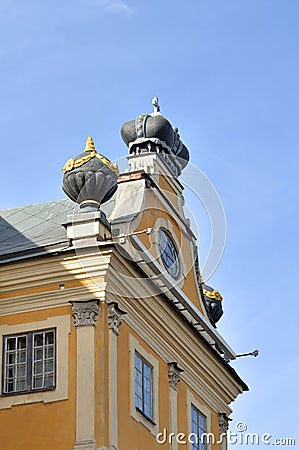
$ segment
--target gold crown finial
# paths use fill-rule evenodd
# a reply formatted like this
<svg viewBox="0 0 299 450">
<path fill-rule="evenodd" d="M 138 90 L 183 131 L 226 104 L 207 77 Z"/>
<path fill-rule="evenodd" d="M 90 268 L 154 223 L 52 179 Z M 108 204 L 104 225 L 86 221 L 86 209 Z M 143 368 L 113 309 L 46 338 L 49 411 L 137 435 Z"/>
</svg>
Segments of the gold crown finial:
<svg viewBox="0 0 299 450">
<path fill-rule="evenodd" d="M 223 299 L 223 298 L 219 292 L 219 291 L 214 289 L 213 291 L 209 291 L 205 289 L 203 289 L 204 295 L 211 299 L 213 299 L 218 301 L 222 301 Z"/>
<path fill-rule="evenodd" d="M 94 151 L 96 150 L 95 147 L 93 140 L 91 136 L 88 136 L 85 147 L 84 152 Z"/>
</svg>

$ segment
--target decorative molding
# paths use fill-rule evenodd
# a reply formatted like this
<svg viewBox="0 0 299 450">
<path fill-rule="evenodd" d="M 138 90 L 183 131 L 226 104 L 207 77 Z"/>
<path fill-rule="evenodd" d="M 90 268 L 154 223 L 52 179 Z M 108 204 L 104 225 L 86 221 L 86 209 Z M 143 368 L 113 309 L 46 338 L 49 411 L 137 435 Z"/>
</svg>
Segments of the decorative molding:
<svg viewBox="0 0 299 450">
<path fill-rule="evenodd" d="M 169 363 L 168 364 L 168 381 L 170 386 L 176 390 L 177 390 L 177 386 L 181 379 L 181 373 L 185 371 L 179 367 L 177 362 L 171 362 Z"/>
<path fill-rule="evenodd" d="M 220 434 L 226 434 L 229 427 L 229 421 L 233 420 L 231 419 L 229 419 L 226 413 L 218 413 L 219 426 L 219 430 Z"/>
<path fill-rule="evenodd" d="M 80 298 L 81 301 L 88 301 L 91 296 L 100 301 L 105 299 L 106 292 L 105 294 L 106 283 L 96 283 L 98 284 L 82 286 L 71 288 L 66 288 L 63 290 L 56 290 L 40 293 L 36 293 L 13 297 L 8 297 L 4 299 L 0 299 L 0 316 L 9 315 L 46 309 L 69 306 L 72 302 L 74 298 Z"/>
<path fill-rule="evenodd" d="M 92 300 L 85 302 L 72 302 L 72 314 L 74 318 L 74 322 L 73 323 L 75 327 L 88 326 L 95 326 L 97 322 L 99 315 L 100 311 L 97 300 Z"/>
<path fill-rule="evenodd" d="M 40 288 L 44 289 L 50 287 L 57 286 L 58 291 L 58 284 L 66 284 L 65 292 L 70 290 L 69 281 L 73 285 L 75 280 L 79 284 L 82 280 L 86 287 L 91 286 L 91 279 L 95 284 L 103 283 L 110 261 L 113 251 L 113 247 L 103 243 L 100 248 L 93 249 L 94 251 L 84 254 L 81 251 L 79 260 L 74 247 L 56 256 L 48 255 L 48 257 L 38 257 L 26 260 L 26 264 L 22 261 L 18 261 L 10 265 L 6 264 L 0 265 L 1 290 L 0 297 L 0 303 L 7 298 L 17 297 L 27 291 L 31 296 L 36 291 L 41 299 Z"/>
<path fill-rule="evenodd" d="M 113 331 L 118 337 L 119 333 L 119 328 L 122 322 L 122 316 L 128 313 L 120 309 L 117 302 L 110 302 L 108 305 L 108 323 L 109 329 Z"/>
</svg>

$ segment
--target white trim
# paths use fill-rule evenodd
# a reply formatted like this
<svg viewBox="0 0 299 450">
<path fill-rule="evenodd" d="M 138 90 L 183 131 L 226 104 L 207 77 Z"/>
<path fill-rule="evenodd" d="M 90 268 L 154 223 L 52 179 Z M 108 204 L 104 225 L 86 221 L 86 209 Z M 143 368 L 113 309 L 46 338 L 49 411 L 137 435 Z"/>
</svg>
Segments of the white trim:
<svg viewBox="0 0 299 450">
<path fill-rule="evenodd" d="M 54 316 L 42 321 L 33 322 L 14 325 L 0 325 L 0 356 L 1 360 L 0 369 L 0 379 L 2 383 L 2 354 L 3 336 L 40 330 L 56 327 L 56 387 L 53 391 L 36 392 L 0 397 L 0 409 L 10 408 L 15 405 L 37 402 L 42 402 L 46 403 L 56 401 L 68 399 L 68 335 L 70 332 L 70 315 L 65 315 L 63 316 Z"/>
<path fill-rule="evenodd" d="M 159 363 L 157 359 L 150 353 L 145 350 L 137 340 L 137 339 L 130 334 L 129 337 L 130 365 L 130 414 L 137 422 L 142 423 L 156 438 L 159 428 L 159 418 L 158 405 L 159 393 L 158 389 L 159 371 Z M 137 410 L 135 406 L 135 394 L 134 371 L 135 366 L 134 361 L 134 357 L 136 351 L 143 357 L 152 365 L 153 369 L 153 387 L 152 385 L 153 393 L 153 423 Z"/>
</svg>

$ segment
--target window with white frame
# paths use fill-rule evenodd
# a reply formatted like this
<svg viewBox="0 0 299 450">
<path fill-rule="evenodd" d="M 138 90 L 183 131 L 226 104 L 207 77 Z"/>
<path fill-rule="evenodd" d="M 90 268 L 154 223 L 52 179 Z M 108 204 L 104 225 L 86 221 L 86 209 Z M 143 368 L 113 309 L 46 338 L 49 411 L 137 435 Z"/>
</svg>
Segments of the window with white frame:
<svg viewBox="0 0 299 450">
<path fill-rule="evenodd" d="M 206 450 L 206 435 L 207 431 L 206 416 L 198 409 L 191 403 L 191 417 L 192 439 L 191 437 L 192 445 L 192 450 Z"/>
<path fill-rule="evenodd" d="M 130 334 L 129 337 L 130 364 L 130 414 L 138 423 L 142 423 L 152 434 L 155 437 L 159 431 L 159 361 L 152 352 L 145 350 L 140 341 Z"/>
<path fill-rule="evenodd" d="M 143 413 L 148 419 L 153 420 L 153 367 L 139 354 L 135 351 L 134 360 L 134 384 L 135 390 L 134 394 L 135 398 L 135 405 L 136 409 Z"/>
<path fill-rule="evenodd" d="M 2 394 L 7 395 L 28 392 L 34 392 L 40 390 L 49 390 L 55 388 L 56 378 L 56 331 L 54 328 L 45 330 L 5 336 L 3 338 L 3 351 Z"/>
</svg>

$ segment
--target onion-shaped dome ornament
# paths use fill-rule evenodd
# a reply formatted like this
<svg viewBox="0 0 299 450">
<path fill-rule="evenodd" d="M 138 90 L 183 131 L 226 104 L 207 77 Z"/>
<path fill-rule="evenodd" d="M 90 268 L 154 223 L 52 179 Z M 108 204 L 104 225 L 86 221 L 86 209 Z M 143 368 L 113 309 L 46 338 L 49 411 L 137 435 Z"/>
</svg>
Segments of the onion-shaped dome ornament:
<svg viewBox="0 0 299 450">
<path fill-rule="evenodd" d="M 117 189 L 117 181 L 119 172 L 117 165 L 112 163 L 107 158 L 96 151 L 94 143 L 90 135 L 88 136 L 84 152 L 75 157 L 68 160 L 62 170 L 64 173 L 62 189 L 70 199 L 79 204 L 81 208 L 88 207 L 92 209 L 98 209 L 101 204 L 109 200 Z"/>
<path fill-rule="evenodd" d="M 189 159 L 189 152 L 187 148 L 181 140 L 177 128 L 172 125 L 160 112 L 160 107 L 158 103 L 158 98 L 154 97 L 152 101 L 154 108 L 154 112 L 150 114 L 142 114 L 135 119 L 124 123 L 121 129 L 121 135 L 123 140 L 127 146 L 131 155 L 138 155 L 151 152 L 160 153 L 163 158 L 175 175 L 179 176 L 181 172 L 188 163 Z"/>
</svg>

